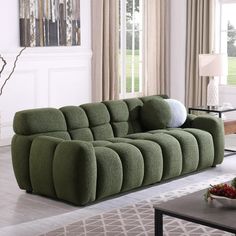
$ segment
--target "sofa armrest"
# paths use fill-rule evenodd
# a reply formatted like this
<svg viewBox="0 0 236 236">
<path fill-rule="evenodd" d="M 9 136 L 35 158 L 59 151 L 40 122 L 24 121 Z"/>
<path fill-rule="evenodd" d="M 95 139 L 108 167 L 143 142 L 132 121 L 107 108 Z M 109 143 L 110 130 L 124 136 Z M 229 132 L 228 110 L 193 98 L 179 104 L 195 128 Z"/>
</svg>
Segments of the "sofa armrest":
<svg viewBox="0 0 236 236">
<path fill-rule="evenodd" d="M 203 130 L 209 132 L 212 136 L 214 144 L 215 155 L 214 156 L 214 162 L 213 164 L 214 166 L 218 164 L 222 163 L 224 155 L 224 144 L 225 146 L 224 139 L 224 127 L 222 119 L 215 117 L 214 117 L 207 115 L 203 115 L 199 116 L 189 116 L 189 120 L 186 124 L 190 125 L 187 127 L 191 128 L 195 128 Z"/>
<path fill-rule="evenodd" d="M 32 184 L 32 188 L 33 192 L 72 203 L 76 205 L 84 205 L 96 199 L 96 192 L 97 170 L 95 152 L 94 148 L 91 143 L 83 141 L 67 141 L 50 137 L 41 136 L 34 139 L 31 147 L 29 160 L 30 172 L 30 180 Z"/>
<path fill-rule="evenodd" d="M 38 141 L 39 137 L 42 137 L 50 140 L 50 136 L 52 139 L 64 141 L 65 140 L 64 136 L 64 132 L 58 132 L 56 133 L 50 133 L 30 135 L 23 135 L 15 134 L 12 139 L 11 145 L 12 161 L 14 172 L 17 182 L 20 188 L 25 190 L 28 192 L 32 192 L 32 188 L 30 170 L 30 165 L 29 167 L 30 159 L 30 155 L 32 143 L 37 139 Z"/>
</svg>

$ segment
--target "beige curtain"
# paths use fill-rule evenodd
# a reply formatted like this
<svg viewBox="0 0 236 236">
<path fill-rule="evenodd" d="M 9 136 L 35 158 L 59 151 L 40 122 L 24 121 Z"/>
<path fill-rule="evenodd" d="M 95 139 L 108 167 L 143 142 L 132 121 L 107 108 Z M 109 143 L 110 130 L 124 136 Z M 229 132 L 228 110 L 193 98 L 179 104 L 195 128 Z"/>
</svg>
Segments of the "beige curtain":
<svg viewBox="0 0 236 236">
<path fill-rule="evenodd" d="M 214 4 L 214 0 L 187 0 L 187 36 L 186 59 L 186 106 L 197 106 L 206 105 L 208 79 L 199 77 L 198 64 L 198 58 L 199 54 L 204 53 L 212 53 L 213 49 L 214 15 L 214 11 L 215 7 Z"/>
<path fill-rule="evenodd" d="M 170 86 L 169 85 L 169 39 L 170 27 L 169 22 L 170 0 L 144 0 L 144 64 L 144 95 L 161 94 L 165 94 L 169 95 Z"/>
<path fill-rule="evenodd" d="M 93 53 L 92 62 L 92 102 L 100 101 L 117 99 L 119 95 L 118 82 L 118 47 L 119 33 L 118 29 L 119 25 L 119 0 L 91 0 L 92 14 L 92 49 Z"/>
</svg>

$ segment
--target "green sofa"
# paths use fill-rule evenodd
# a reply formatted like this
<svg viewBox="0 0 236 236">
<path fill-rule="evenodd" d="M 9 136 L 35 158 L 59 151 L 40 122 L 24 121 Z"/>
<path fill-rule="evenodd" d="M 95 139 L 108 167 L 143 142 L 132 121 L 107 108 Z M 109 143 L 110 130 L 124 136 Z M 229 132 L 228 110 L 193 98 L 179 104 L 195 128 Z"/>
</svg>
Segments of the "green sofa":
<svg viewBox="0 0 236 236">
<path fill-rule="evenodd" d="M 148 97 L 135 98 L 116 101 L 108 101 L 100 103 L 92 103 L 79 106 L 68 106 L 60 109 L 46 108 L 27 110 L 16 112 L 14 119 L 14 128 L 15 134 L 12 140 L 12 158 L 14 171 L 19 187 L 27 191 L 79 205 L 85 205 L 91 202 L 102 199 L 115 194 L 125 192 L 139 187 L 148 185 L 206 168 L 222 163 L 224 152 L 224 134 L 223 125 L 220 119 L 208 116 L 198 116 L 188 115 L 187 119 L 182 127 L 156 130 L 147 130 L 143 127 L 140 117 L 140 111 L 144 103 L 160 96 L 146 96 Z"/>
</svg>

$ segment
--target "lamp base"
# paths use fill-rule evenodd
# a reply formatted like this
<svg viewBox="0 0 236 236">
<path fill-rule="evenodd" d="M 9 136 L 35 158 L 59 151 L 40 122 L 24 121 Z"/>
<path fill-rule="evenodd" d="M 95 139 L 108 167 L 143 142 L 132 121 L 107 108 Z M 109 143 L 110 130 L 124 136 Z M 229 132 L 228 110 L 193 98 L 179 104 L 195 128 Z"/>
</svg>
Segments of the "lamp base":
<svg viewBox="0 0 236 236">
<path fill-rule="evenodd" d="M 218 83 L 218 79 L 213 77 L 212 79 L 211 77 L 207 88 L 207 106 L 214 107 L 218 107 L 219 103 L 219 94 Z"/>
</svg>

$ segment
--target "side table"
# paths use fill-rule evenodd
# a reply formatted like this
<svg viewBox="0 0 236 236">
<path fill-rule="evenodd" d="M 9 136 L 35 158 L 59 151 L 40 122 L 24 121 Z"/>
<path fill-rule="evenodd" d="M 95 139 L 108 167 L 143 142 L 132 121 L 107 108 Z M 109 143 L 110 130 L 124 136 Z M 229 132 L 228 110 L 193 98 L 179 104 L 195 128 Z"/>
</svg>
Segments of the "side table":
<svg viewBox="0 0 236 236">
<path fill-rule="evenodd" d="M 191 114 L 193 110 L 194 111 L 200 111 L 210 113 L 210 112 L 218 114 L 218 117 L 221 118 L 223 113 L 234 112 L 236 111 L 236 108 L 225 108 L 220 106 L 218 107 L 200 106 L 198 107 L 190 107 L 188 110 L 189 114 Z M 225 120 L 224 122 L 224 126 L 225 134 L 236 134 L 236 120 Z M 225 156 L 228 156 L 235 155 L 236 151 L 236 150 L 226 149 L 224 150 L 231 153 L 225 154 Z"/>
</svg>

